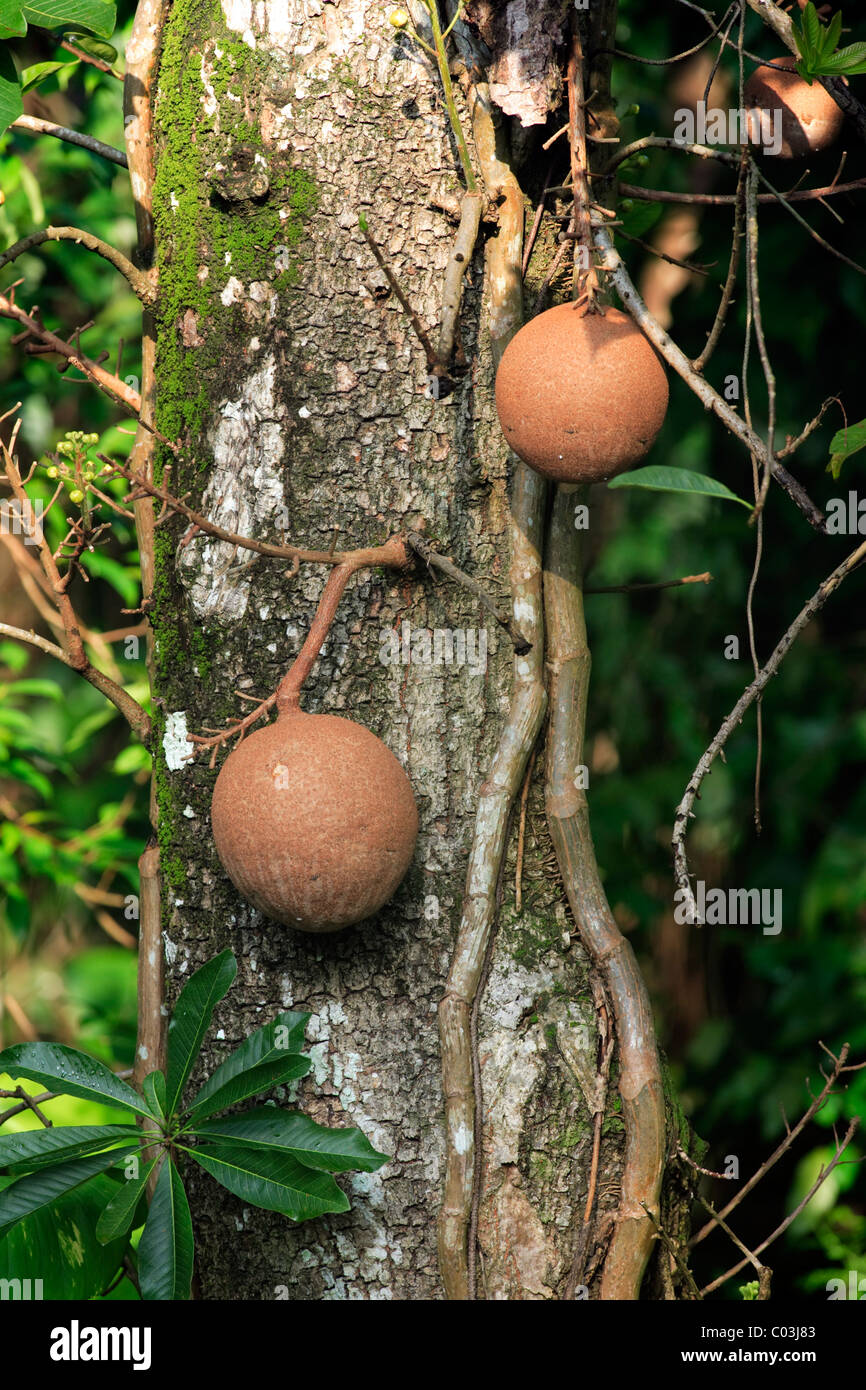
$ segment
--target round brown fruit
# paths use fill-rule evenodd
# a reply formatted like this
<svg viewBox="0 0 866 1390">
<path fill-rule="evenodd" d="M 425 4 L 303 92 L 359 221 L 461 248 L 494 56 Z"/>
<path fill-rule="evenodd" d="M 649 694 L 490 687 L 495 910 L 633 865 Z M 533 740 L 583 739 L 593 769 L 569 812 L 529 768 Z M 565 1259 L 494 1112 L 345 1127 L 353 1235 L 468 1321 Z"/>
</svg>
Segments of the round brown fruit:
<svg viewBox="0 0 866 1390">
<path fill-rule="evenodd" d="M 844 119 L 842 111 L 817 79 L 810 86 L 795 71 L 793 58 L 780 60 L 781 67 L 759 66 L 745 84 L 744 97 L 746 108 L 781 112 L 781 144 L 777 158 L 797 158 L 821 151 L 833 143 L 839 135 Z M 759 135 L 757 127 L 753 134 Z"/>
<path fill-rule="evenodd" d="M 668 402 L 667 375 L 657 352 L 628 315 L 611 307 L 601 314 L 585 313 L 568 303 L 553 307 L 529 321 L 509 343 L 498 368 L 495 391 L 500 422 L 510 447 L 535 471 L 556 482 L 588 483 L 603 481 L 629 469 L 648 452 L 663 424 Z"/>
<path fill-rule="evenodd" d="M 288 710 L 273 723 L 243 739 L 226 760 L 217 778 L 212 801 L 212 830 L 220 861 L 238 891 L 267 917 L 305 932 L 332 932 L 374 915 L 394 893 L 409 867 L 417 837 L 418 817 L 410 782 L 394 754 L 370 730 L 345 718 Z"/>
</svg>

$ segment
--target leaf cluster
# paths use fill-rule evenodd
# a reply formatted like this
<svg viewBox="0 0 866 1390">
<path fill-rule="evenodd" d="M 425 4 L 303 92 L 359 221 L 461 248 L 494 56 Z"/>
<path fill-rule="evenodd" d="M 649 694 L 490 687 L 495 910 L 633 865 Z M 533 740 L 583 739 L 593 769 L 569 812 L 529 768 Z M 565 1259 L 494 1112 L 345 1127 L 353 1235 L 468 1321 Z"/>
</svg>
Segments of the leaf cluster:
<svg viewBox="0 0 866 1390">
<path fill-rule="evenodd" d="M 125 1239 L 145 1221 L 137 1252 L 137 1277 L 142 1299 L 181 1300 L 189 1297 L 194 1255 L 193 1224 L 180 1166 L 180 1154 L 194 1161 L 243 1202 L 301 1221 L 350 1208 L 348 1199 L 332 1175 L 349 1170 L 376 1171 L 386 1160 L 358 1129 L 332 1129 L 318 1124 L 302 1113 L 267 1104 L 226 1115 L 230 1107 L 308 1074 L 312 1063 L 301 1051 L 308 1013 L 285 1012 L 249 1035 L 188 1100 L 184 1094 L 215 1008 L 233 982 L 237 968 L 234 955 L 227 949 L 197 970 L 181 992 L 169 1027 L 167 1071 L 153 1070 L 144 1078 L 141 1095 L 95 1058 L 63 1045 L 42 1042 L 19 1044 L 0 1052 L 0 1072 L 46 1085 L 52 1090 L 132 1111 L 138 1123 L 57 1127 L 0 1137 L 0 1167 L 13 1178 L 0 1192 L 0 1244 L 13 1229 L 112 1170 L 123 1175 L 100 1213 L 94 1234 L 102 1246 Z M 145 1217 L 146 1192 L 154 1194 Z"/>
</svg>

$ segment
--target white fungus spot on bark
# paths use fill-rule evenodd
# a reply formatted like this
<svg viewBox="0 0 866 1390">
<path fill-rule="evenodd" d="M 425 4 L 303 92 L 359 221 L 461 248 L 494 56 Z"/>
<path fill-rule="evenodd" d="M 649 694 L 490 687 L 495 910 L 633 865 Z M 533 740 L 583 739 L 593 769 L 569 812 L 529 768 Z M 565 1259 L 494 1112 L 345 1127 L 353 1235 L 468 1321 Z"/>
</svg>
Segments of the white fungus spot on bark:
<svg viewBox="0 0 866 1390">
<path fill-rule="evenodd" d="M 179 711 L 167 715 L 163 746 L 167 766 L 169 770 L 181 770 L 186 764 L 191 748 L 187 735 L 186 711 Z"/>
<path fill-rule="evenodd" d="M 234 276 L 230 276 L 229 280 L 221 293 L 220 298 L 223 305 L 226 306 L 239 302 L 243 299 L 244 291 L 243 283 Z"/>
<path fill-rule="evenodd" d="M 274 399 L 275 361 L 271 355 L 244 381 L 238 398 L 224 403 L 219 412 L 217 426 L 209 438 L 214 464 L 201 506 L 208 518 L 231 531 L 254 536 L 273 536 L 285 514 L 281 461 L 285 450 L 282 422 L 286 409 Z M 195 541 L 180 553 L 179 574 L 189 588 L 193 609 L 199 617 L 215 615 L 237 621 L 246 614 L 251 578 L 236 558 L 232 544 L 204 539 Z"/>
</svg>

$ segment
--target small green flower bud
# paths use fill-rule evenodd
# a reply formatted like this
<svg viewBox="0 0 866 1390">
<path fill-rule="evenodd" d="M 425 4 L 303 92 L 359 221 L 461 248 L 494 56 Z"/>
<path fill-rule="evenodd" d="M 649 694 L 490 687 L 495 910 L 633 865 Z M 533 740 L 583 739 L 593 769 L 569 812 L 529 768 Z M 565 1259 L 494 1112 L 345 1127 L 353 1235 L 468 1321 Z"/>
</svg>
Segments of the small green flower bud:
<svg viewBox="0 0 866 1390">
<path fill-rule="evenodd" d="M 76 504 L 81 503 L 84 498 L 84 492 L 80 489 L 76 488 L 71 491 L 69 495 L 72 502 Z"/>
<path fill-rule="evenodd" d="M 48 479 L 55 479 L 58 477 L 59 471 L 56 466 L 49 466 L 46 471 Z"/>
<path fill-rule="evenodd" d="M 391 11 L 389 15 L 389 23 L 396 29 L 405 29 L 409 23 L 409 13 L 404 9 L 397 8 Z"/>
</svg>

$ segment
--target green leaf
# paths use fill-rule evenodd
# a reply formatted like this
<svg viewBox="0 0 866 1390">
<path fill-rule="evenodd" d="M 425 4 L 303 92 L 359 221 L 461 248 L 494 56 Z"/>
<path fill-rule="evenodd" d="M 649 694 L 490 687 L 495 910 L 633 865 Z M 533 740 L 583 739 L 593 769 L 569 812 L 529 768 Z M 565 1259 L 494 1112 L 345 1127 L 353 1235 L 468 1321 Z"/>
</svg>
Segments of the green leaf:
<svg viewBox="0 0 866 1390">
<path fill-rule="evenodd" d="M 38 86 L 51 76 L 64 69 L 72 69 L 78 67 L 78 61 L 71 62 L 62 62 L 51 61 L 38 63 L 21 71 L 21 86 L 22 92 L 26 92 Z"/>
<path fill-rule="evenodd" d="M 660 219 L 664 210 L 661 203 L 637 201 L 635 206 L 623 215 L 623 229 L 614 228 L 614 236 L 621 230 L 633 237 L 643 237 Z"/>
<path fill-rule="evenodd" d="M 4 697 L 7 693 L 11 697 L 21 695 L 46 697 L 60 703 L 64 699 L 63 692 L 57 683 L 47 679 L 27 678 L 12 682 L 3 686 Z"/>
<path fill-rule="evenodd" d="M 845 461 L 866 446 L 866 419 L 854 425 L 844 427 L 835 434 L 830 442 L 830 452 L 831 456 L 828 468 L 834 479 L 838 478 Z"/>
<path fill-rule="evenodd" d="M 210 1023 L 215 1005 L 222 999 L 233 982 L 237 968 L 234 956 L 230 950 L 225 950 L 194 973 L 179 996 L 168 1031 L 167 1114 L 174 1114 Z"/>
<path fill-rule="evenodd" d="M 838 50 L 834 53 L 821 59 L 815 70 L 818 75 L 856 75 L 866 71 L 866 43 L 859 42 Z"/>
<path fill-rule="evenodd" d="M 831 19 L 823 34 L 822 57 L 831 54 L 836 50 L 842 30 L 842 14 L 839 10 Z"/>
<path fill-rule="evenodd" d="M 190 1109 L 195 1109 L 212 1096 L 229 1081 L 241 1073 L 268 1062 L 286 1059 L 287 1055 L 299 1053 L 303 1044 L 306 1025 L 310 1017 L 310 1013 L 298 1013 L 289 1011 L 280 1014 L 269 1023 L 251 1033 L 245 1040 L 223 1063 L 219 1065 L 198 1092 Z"/>
<path fill-rule="evenodd" d="M 185 1300 L 189 1298 L 194 1256 L 193 1228 L 187 1197 L 177 1168 L 170 1157 L 164 1160 L 138 1248 L 138 1272 L 141 1295 L 143 1300 Z"/>
<path fill-rule="evenodd" d="M 166 1117 L 166 1079 L 161 1070 L 155 1070 L 146 1075 L 142 1083 L 142 1089 L 147 1100 L 154 1112 L 164 1118 Z"/>
<path fill-rule="evenodd" d="M 54 787 L 50 780 L 43 774 L 22 758 L 11 758 L 4 769 L 4 773 L 37 791 L 45 801 L 49 801 L 53 798 Z M 45 847 L 46 851 L 43 856 L 46 860 L 51 857 L 50 847 Z"/>
<path fill-rule="evenodd" d="M 6 1232 L 0 1241 L 0 1280 L 31 1280 L 31 1295 L 48 1300 L 88 1300 L 98 1297 L 109 1285 L 120 1266 L 128 1242 L 125 1235 L 104 1247 L 96 1239 L 96 1227 L 101 1211 L 118 1189 L 112 1174 L 102 1173 L 61 1196 L 51 1206 L 32 1213 Z"/>
<path fill-rule="evenodd" d="M 55 1165 L 17 1179 L 0 1193 L 0 1236 L 10 1227 L 32 1213 L 49 1206 L 64 1193 L 82 1184 L 92 1177 L 110 1167 L 121 1157 L 139 1147 L 137 1140 L 118 1148 Z"/>
<path fill-rule="evenodd" d="M 0 40 L 12 37 L 19 37 L 26 34 L 27 24 L 21 11 L 22 7 L 19 0 L 0 0 Z"/>
<path fill-rule="evenodd" d="M 278 1149 L 288 1153 L 309 1168 L 337 1172 L 352 1170 L 375 1171 L 388 1161 L 388 1156 L 376 1151 L 358 1128 L 329 1128 L 318 1124 L 303 1113 L 283 1110 L 273 1106 L 262 1106 L 247 1112 L 205 1121 L 196 1126 L 195 1132 L 206 1140 L 221 1139 L 229 1143 L 241 1140 L 254 1147 Z"/>
<path fill-rule="evenodd" d="M 312 1064 L 308 1057 L 291 1054 L 249 1069 L 232 1078 L 203 1101 L 197 1099 L 188 1116 L 196 1122 L 249 1098 L 308 1074 Z"/>
<path fill-rule="evenodd" d="M 73 34 L 69 37 L 79 51 L 113 65 L 118 56 L 118 50 L 111 44 L 104 40 L 83 35 Z"/>
<path fill-rule="evenodd" d="M 107 1244 L 128 1232 L 134 1221 L 136 1209 L 157 1159 L 153 1159 L 140 1167 L 138 1177 L 125 1178 L 117 1192 L 100 1213 L 96 1227 L 96 1236 L 101 1245 Z"/>
<path fill-rule="evenodd" d="M 59 1044 L 39 1042 L 14 1045 L 0 1053 L 0 1072 L 7 1072 L 11 1077 L 35 1080 L 51 1089 L 131 1110 L 148 1118 L 155 1118 L 144 1100 L 122 1080 L 114 1075 L 104 1064 L 76 1050 Z"/>
<path fill-rule="evenodd" d="M 820 52 L 821 44 L 821 32 L 822 28 L 814 4 L 810 0 L 803 11 L 802 20 L 802 34 L 809 55 L 816 55 Z"/>
<path fill-rule="evenodd" d="M 16 120 L 23 112 L 22 94 L 18 74 L 10 54 L 5 48 L 0 48 L 0 134 Z"/>
<path fill-rule="evenodd" d="M 13 1168 L 21 1172 L 31 1172 L 93 1153 L 120 1139 L 130 1140 L 139 1136 L 136 1127 L 127 1125 L 87 1125 L 25 1131 L 0 1137 L 0 1168 Z"/>
<path fill-rule="evenodd" d="M 21 10 L 28 23 L 51 30 L 77 29 L 106 39 L 110 37 L 115 27 L 116 12 L 115 5 L 104 0 L 36 0 L 32 3 L 26 0 L 21 6 Z"/>
<path fill-rule="evenodd" d="M 734 501 L 751 510 L 751 504 L 735 494 L 717 479 L 688 470 L 661 465 L 653 465 L 622 474 L 612 479 L 608 484 L 609 488 L 635 487 L 661 491 L 704 495 Z"/>
<path fill-rule="evenodd" d="M 220 1144 L 216 1142 L 206 1148 L 199 1147 L 189 1151 L 192 1157 L 224 1187 L 246 1203 L 281 1213 L 296 1221 L 311 1219 L 332 1212 L 343 1212 L 349 1209 L 348 1199 L 330 1176 L 323 1172 L 316 1172 L 294 1159 L 291 1155 L 240 1144 Z"/>
</svg>

